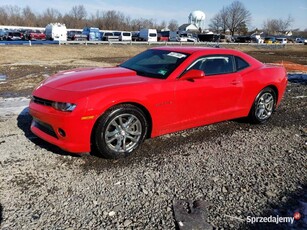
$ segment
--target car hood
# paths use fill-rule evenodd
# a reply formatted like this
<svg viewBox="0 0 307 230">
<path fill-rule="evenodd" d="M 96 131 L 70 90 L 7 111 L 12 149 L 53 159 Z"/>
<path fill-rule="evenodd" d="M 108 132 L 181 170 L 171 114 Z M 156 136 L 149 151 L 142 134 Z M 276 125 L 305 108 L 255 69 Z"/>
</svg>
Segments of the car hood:
<svg viewBox="0 0 307 230">
<path fill-rule="evenodd" d="M 145 82 L 150 80 L 150 78 L 142 77 L 137 75 L 136 72 L 131 70 L 120 67 L 104 68 L 98 68 L 89 68 L 75 69 L 61 72 L 48 78 L 43 82 L 42 86 L 55 89 L 69 91 L 79 91 L 77 92 L 88 91 L 98 89 L 123 85 L 127 85 L 141 83 Z"/>
</svg>

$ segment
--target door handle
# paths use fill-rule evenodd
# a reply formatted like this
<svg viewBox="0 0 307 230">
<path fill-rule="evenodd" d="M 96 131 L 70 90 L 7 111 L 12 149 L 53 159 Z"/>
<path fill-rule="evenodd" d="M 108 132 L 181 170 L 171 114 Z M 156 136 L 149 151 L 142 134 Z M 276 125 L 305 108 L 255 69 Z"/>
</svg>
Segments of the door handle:
<svg viewBox="0 0 307 230">
<path fill-rule="evenodd" d="M 241 83 L 239 80 L 234 80 L 230 83 L 233 85 L 237 85 Z"/>
</svg>

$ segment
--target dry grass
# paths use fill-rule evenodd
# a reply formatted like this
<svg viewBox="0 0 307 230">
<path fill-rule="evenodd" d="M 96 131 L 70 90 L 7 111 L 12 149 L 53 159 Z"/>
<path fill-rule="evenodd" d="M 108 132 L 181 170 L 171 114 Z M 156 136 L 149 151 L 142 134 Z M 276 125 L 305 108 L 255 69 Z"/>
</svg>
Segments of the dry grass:
<svg viewBox="0 0 307 230">
<path fill-rule="evenodd" d="M 0 64 L 17 65 L 47 65 L 45 64 L 54 65 L 92 65 L 105 66 L 104 63 L 97 62 L 97 58 L 118 58 L 127 59 L 132 56 L 144 50 L 149 47 L 139 46 L 129 46 L 123 45 L 119 46 L 99 45 L 65 45 L 61 46 L 53 45 L 45 45 L 43 46 L 19 46 L 1 47 L 1 56 L 4 57 L 0 59 Z M 111 64 L 113 63 L 107 62 Z"/>
<path fill-rule="evenodd" d="M 35 45 L 37 46 L 11 46 L 1 47 L 1 53 L 0 64 L 19 65 L 47 65 L 45 64 L 54 65 L 94 65 L 103 66 L 117 64 L 121 61 L 129 58 L 142 51 L 151 47 L 147 45 L 111 45 L 113 46 L 105 45 L 64 45 L 60 46 L 54 45 L 45 45 L 41 46 Z M 269 52 L 271 57 L 275 54 L 283 56 L 282 58 L 284 61 L 286 56 L 295 56 L 307 59 L 307 46 L 301 45 L 292 45 L 277 49 L 273 47 L 272 49 L 262 47 L 245 45 L 227 45 L 227 47 L 240 50 L 249 53 L 253 56 L 253 53 L 260 60 L 266 62 L 268 54 Z"/>
</svg>

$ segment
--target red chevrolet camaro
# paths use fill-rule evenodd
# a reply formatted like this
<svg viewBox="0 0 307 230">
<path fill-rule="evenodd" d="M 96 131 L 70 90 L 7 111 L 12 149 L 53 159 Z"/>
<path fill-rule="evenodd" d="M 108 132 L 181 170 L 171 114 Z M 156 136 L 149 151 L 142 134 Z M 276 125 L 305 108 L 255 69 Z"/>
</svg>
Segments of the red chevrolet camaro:
<svg viewBox="0 0 307 230">
<path fill-rule="evenodd" d="M 77 153 L 95 151 L 108 158 L 116 158 L 129 155 L 138 148 L 145 138 L 153 137 L 177 131 L 242 117 L 249 117 L 253 123 L 264 123 L 271 117 L 272 113 L 280 103 L 287 84 L 286 70 L 282 67 L 267 65 L 240 51 L 220 48 L 178 47 L 159 47 L 147 50 L 126 61 L 117 67 L 107 68 L 89 68 L 75 69 L 61 72 L 44 80 L 33 92 L 32 99 L 29 106 L 33 120 L 31 126 L 32 132 L 41 138 L 67 151 Z"/>
</svg>

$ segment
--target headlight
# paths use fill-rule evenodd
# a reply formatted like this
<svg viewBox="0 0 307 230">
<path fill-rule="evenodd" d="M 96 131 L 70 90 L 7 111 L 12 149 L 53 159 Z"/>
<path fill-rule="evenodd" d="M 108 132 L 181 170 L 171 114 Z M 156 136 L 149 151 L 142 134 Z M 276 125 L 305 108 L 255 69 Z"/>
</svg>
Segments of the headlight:
<svg viewBox="0 0 307 230">
<path fill-rule="evenodd" d="M 52 105 L 53 108 L 60 111 L 67 112 L 71 112 L 76 108 L 76 104 L 69 103 L 63 102 L 53 102 Z"/>
</svg>

